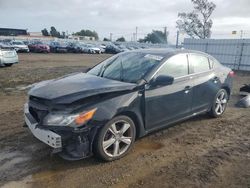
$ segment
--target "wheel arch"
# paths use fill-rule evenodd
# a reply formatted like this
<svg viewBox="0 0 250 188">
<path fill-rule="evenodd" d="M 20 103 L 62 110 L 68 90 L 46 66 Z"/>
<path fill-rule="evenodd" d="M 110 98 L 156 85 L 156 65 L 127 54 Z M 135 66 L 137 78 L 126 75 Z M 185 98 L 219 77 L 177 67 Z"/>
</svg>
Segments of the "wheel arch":
<svg viewBox="0 0 250 188">
<path fill-rule="evenodd" d="M 132 111 L 124 111 L 122 112 L 121 112 L 115 115 L 115 117 L 120 115 L 129 116 L 127 117 L 131 118 L 135 125 L 136 129 L 136 138 L 139 138 L 145 135 L 146 133 L 145 134 L 144 124 L 141 117 L 134 112 Z"/>
<path fill-rule="evenodd" d="M 225 89 L 227 91 L 228 95 L 229 98 L 231 94 L 231 90 L 230 87 L 226 86 L 222 86 L 221 90 L 222 89 Z"/>
</svg>

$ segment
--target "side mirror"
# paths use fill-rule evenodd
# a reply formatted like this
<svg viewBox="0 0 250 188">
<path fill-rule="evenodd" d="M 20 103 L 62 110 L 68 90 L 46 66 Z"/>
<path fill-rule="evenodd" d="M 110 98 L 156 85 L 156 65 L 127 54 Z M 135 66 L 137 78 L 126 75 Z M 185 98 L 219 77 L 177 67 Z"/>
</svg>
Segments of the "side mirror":
<svg viewBox="0 0 250 188">
<path fill-rule="evenodd" d="M 164 75 L 160 75 L 158 76 L 151 81 L 151 85 L 154 86 L 165 86 L 173 84 L 174 80 L 174 77 Z"/>
</svg>

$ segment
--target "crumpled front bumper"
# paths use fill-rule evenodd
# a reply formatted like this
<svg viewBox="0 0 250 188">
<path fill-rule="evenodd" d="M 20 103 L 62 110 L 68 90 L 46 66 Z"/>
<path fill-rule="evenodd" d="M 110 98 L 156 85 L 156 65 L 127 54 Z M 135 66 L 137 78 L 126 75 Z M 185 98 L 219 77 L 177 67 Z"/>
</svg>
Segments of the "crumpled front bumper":
<svg viewBox="0 0 250 188">
<path fill-rule="evenodd" d="M 53 150 L 52 152 L 53 154 L 57 153 L 63 158 L 67 160 L 77 160 L 82 159 L 88 157 L 92 155 L 92 145 L 96 134 L 97 128 L 84 128 L 76 131 L 67 129 L 68 130 L 61 130 L 60 127 L 54 128 L 56 127 L 51 127 L 49 130 L 48 127 L 44 126 L 45 128 L 43 129 L 39 126 L 37 121 L 33 117 L 29 110 L 29 106 L 27 102 L 24 106 L 24 116 L 26 125 L 27 125 L 34 136 L 39 140 L 43 142 L 54 149 Z"/>
<path fill-rule="evenodd" d="M 27 125 L 34 136 L 41 141 L 53 148 L 60 149 L 58 148 L 62 148 L 62 141 L 61 136 L 49 130 L 44 130 L 37 127 L 38 124 L 32 116 L 29 111 L 29 107 L 27 103 L 24 106 L 24 116 L 26 125 Z"/>
</svg>

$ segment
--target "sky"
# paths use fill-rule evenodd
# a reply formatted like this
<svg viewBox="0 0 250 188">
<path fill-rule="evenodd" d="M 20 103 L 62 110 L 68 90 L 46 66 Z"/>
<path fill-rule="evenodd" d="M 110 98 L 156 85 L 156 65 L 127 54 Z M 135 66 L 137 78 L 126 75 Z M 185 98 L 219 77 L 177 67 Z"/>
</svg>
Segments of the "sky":
<svg viewBox="0 0 250 188">
<path fill-rule="evenodd" d="M 192 5 L 191 0 L 173 0 L 169 1 L 165 0 L 81 0 L 0 0 L 0 27 L 28 29 L 28 32 L 38 32 L 45 28 L 49 28 L 54 25 L 58 31 L 65 31 L 69 33 L 76 32 L 82 29 L 88 29 L 97 31 L 101 39 L 108 37 L 113 33 L 113 39 L 123 36 L 128 40 L 131 40 L 136 27 L 138 27 L 138 38 L 142 38 L 153 29 L 162 31 L 164 27 L 167 27 L 169 32 L 169 41 L 175 44 L 176 36 L 176 22 L 179 12 L 188 12 L 192 11 Z M 212 0 L 217 6 L 212 16 L 213 23 L 212 34 L 212 38 L 239 38 L 241 29 L 244 37 L 250 37 L 250 0 Z M 234 30 L 238 31 L 236 36 L 231 34 Z M 182 33 L 181 38 L 186 37 Z"/>
</svg>

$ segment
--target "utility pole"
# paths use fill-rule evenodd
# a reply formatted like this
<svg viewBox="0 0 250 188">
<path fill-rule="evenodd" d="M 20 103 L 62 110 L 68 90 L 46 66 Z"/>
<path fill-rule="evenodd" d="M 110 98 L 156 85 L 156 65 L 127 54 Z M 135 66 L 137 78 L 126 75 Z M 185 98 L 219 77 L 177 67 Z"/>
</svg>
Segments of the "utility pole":
<svg viewBox="0 0 250 188">
<path fill-rule="evenodd" d="M 179 30 L 177 31 L 176 42 L 176 48 L 178 48 L 179 40 Z"/>
<path fill-rule="evenodd" d="M 110 41 L 112 41 L 112 37 L 113 33 L 110 33 Z"/>
<path fill-rule="evenodd" d="M 135 39 L 136 43 L 137 42 L 138 32 L 138 27 L 136 26 Z"/>
<path fill-rule="evenodd" d="M 165 25 L 164 30 L 164 32 L 166 43 L 168 43 L 168 36 L 167 27 Z"/>
</svg>

